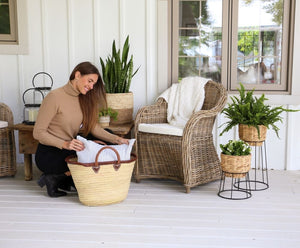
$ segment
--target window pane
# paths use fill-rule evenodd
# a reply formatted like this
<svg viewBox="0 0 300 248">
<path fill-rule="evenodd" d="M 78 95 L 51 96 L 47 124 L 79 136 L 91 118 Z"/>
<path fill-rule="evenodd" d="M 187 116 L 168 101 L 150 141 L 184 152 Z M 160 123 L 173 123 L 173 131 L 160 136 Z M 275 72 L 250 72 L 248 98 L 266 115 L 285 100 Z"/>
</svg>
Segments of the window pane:
<svg viewBox="0 0 300 248">
<path fill-rule="evenodd" d="M 238 82 L 249 84 L 266 84 L 264 83 L 280 84 L 281 52 L 282 32 L 283 0 L 239 0 L 238 19 L 238 41 L 237 48 L 238 52 L 237 57 L 237 76 Z"/>
<path fill-rule="evenodd" d="M 198 26 L 199 14 L 199 10 L 200 10 L 198 1 L 180 1 L 179 6 L 179 12 L 180 10 L 179 17 L 179 27 L 196 27 Z"/>
<path fill-rule="evenodd" d="M 190 57 L 181 57 L 183 58 L 179 58 L 179 66 L 178 81 L 181 81 L 182 78 L 190 76 L 199 76 L 199 67 L 200 63 L 199 62 L 199 58 L 195 57 L 194 58 Z"/>
<path fill-rule="evenodd" d="M 197 30 L 180 30 L 179 33 L 179 55 L 193 56 L 200 55 L 199 42 L 199 31 Z"/>
<path fill-rule="evenodd" d="M 201 63 L 200 77 L 209 78 L 217 82 L 221 82 L 221 68 L 218 63 L 217 57 L 203 57 Z"/>
<path fill-rule="evenodd" d="M 8 5 L 4 5 L 0 4 L 0 34 L 10 34 L 10 22 L 9 11 L 9 7 Z"/>
<path fill-rule="evenodd" d="M 179 1 L 179 18 L 178 57 L 178 76 L 179 80 L 183 77 L 196 75 L 204 77 L 208 77 L 220 82 L 221 78 L 222 32 L 221 33 L 222 25 L 222 0 L 199 0 L 195 1 Z"/>
</svg>

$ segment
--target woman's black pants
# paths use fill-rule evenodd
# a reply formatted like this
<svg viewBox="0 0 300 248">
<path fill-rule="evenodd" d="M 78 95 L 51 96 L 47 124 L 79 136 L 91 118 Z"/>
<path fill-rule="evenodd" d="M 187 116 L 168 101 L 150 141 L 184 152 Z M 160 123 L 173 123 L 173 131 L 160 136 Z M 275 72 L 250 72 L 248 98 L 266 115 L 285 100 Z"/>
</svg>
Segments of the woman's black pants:
<svg viewBox="0 0 300 248">
<path fill-rule="evenodd" d="M 69 169 L 66 162 L 65 163 L 65 158 L 71 155 L 76 155 L 76 153 L 77 152 L 64 149 L 60 149 L 56 147 L 44 145 L 39 143 L 37 149 L 35 157 L 35 161 L 38 168 L 45 174 L 62 174 L 68 171 L 69 171 Z"/>
</svg>

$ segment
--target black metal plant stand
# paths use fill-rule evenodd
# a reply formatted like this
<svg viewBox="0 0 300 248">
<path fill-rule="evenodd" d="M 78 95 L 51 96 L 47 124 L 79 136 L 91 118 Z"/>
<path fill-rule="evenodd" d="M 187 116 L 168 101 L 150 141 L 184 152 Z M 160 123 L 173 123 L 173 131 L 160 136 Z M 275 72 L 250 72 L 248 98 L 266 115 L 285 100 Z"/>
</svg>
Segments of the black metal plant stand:
<svg viewBox="0 0 300 248">
<path fill-rule="evenodd" d="M 244 173 L 235 173 L 227 172 L 222 170 L 218 196 L 225 199 L 236 200 L 248 199 L 252 196 L 251 191 L 250 185 L 249 174 L 248 172 Z M 241 183 L 242 182 L 243 182 L 243 187 L 240 187 Z M 241 181 L 242 177 L 243 181 Z"/>
<path fill-rule="evenodd" d="M 251 145 L 254 149 L 254 165 L 255 163 L 254 171 L 254 175 L 251 175 L 250 183 L 251 191 L 260 191 L 265 190 L 269 188 L 268 169 L 267 167 L 266 144 L 264 140 L 261 146 L 256 145 L 260 142 L 251 142 L 255 145 Z M 233 185 L 236 187 L 241 187 L 245 189 L 247 187 L 245 186 L 246 182 L 241 180 L 239 185 L 235 184 Z"/>
</svg>

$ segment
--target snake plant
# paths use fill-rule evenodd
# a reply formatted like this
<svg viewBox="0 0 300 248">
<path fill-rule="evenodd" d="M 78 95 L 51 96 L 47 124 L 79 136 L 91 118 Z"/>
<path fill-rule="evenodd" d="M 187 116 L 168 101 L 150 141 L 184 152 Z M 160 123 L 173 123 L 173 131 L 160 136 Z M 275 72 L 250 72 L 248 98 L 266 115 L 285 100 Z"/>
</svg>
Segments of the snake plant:
<svg viewBox="0 0 300 248">
<path fill-rule="evenodd" d="M 133 56 L 132 54 L 128 60 L 129 48 L 130 48 L 129 41 L 129 37 L 128 35 L 124 43 L 122 51 L 120 49 L 116 50 L 115 40 L 113 41 L 112 48 L 112 54 L 107 57 L 105 63 L 100 56 L 100 60 L 102 71 L 102 75 L 105 86 L 106 93 L 128 93 L 130 88 L 132 78 L 137 72 L 139 68 L 133 72 Z"/>
</svg>

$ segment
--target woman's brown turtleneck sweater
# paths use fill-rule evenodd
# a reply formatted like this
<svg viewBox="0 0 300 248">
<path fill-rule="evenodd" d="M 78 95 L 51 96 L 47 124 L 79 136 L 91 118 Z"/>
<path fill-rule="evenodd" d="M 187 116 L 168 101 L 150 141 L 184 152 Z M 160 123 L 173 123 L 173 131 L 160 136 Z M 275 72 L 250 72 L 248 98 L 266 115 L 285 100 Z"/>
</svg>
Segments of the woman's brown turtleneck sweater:
<svg viewBox="0 0 300 248">
<path fill-rule="evenodd" d="M 70 82 L 61 88 L 50 91 L 41 104 L 32 136 L 42 144 L 57 147 L 61 150 L 65 141 L 71 141 L 78 133 L 82 123 L 83 117 L 79 102 L 79 97 L 80 92 L 76 90 Z M 114 143 L 117 136 L 105 131 L 98 123 L 91 132 L 97 138 Z"/>
</svg>

